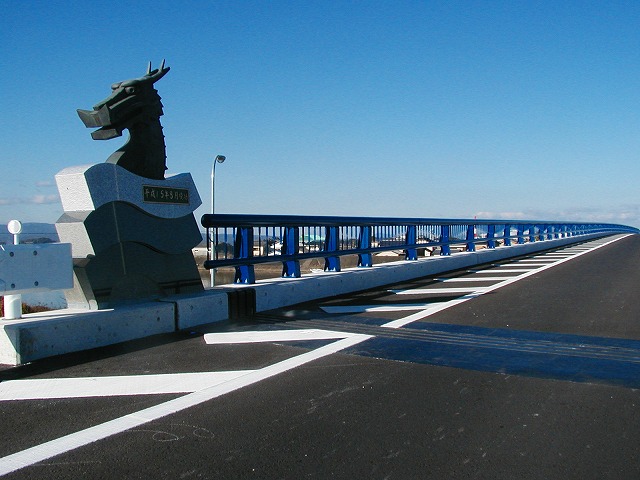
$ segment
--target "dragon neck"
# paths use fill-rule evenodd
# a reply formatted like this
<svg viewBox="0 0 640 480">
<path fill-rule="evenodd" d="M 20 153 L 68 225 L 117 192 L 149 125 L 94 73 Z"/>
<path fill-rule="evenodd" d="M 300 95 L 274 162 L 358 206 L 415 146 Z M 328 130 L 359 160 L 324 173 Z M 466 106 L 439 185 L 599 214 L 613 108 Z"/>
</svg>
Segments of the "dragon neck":
<svg viewBox="0 0 640 480">
<path fill-rule="evenodd" d="M 129 126 L 129 140 L 108 158 L 107 162 L 116 164 L 137 175 L 148 178 L 162 180 L 166 169 L 166 150 L 163 132 L 159 117 Z"/>
</svg>

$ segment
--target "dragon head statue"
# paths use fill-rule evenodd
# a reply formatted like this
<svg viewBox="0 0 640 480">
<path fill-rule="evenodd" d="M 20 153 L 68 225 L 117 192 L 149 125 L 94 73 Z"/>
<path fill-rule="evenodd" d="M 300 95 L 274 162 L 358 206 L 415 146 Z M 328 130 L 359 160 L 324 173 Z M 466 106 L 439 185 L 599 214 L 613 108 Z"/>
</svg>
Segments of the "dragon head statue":
<svg viewBox="0 0 640 480">
<path fill-rule="evenodd" d="M 163 60 L 159 68 L 152 70 L 150 62 L 147 72 L 143 77 L 115 83 L 111 86 L 112 94 L 94 106 L 92 110 L 76 110 L 79 116 L 87 128 L 99 128 L 90 135 L 95 140 L 106 140 L 121 136 L 124 129 L 129 130 L 129 140 L 108 158 L 107 162 L 116 164 L 140 176 L 155 179 L 163 179 L 166 168 L 166 151 L 160 118 L 163 114 L 161 99 L 153 84 L 163 77 L 170 69 Z"/>
</svg>

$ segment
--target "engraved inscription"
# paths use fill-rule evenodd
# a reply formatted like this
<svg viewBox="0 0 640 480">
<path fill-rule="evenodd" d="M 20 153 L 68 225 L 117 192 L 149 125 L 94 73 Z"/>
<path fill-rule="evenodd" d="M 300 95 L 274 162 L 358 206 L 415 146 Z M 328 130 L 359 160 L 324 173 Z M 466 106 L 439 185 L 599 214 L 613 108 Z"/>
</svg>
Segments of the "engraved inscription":
<svg viewBox="0 0 640 480">
<path fill-rule="evenodd" d="M 143 201 L 146 203 L 179 204 L 189 204 L 189 191 L 188 189 L 143 185 Z"/>
</svg>

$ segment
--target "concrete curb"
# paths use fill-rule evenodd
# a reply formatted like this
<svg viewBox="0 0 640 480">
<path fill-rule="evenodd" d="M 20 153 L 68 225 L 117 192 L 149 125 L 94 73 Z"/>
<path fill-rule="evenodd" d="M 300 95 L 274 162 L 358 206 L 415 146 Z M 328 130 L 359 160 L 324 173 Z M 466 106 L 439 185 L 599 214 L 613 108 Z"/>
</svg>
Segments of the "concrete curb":
<svg viewBox="0 0 640 480">
<path fill-rule="evenodd" d="M 585 235 L 585 236 L 545 241 L 492 249 L 485 249 L 474 252 L 464 252 L 448 256 L 423 257 L 415 261 L 401 261 L 382 264 L 366 268 L 352 268 L 337 272 L 324 272 L 306 275 L 301 278 L 283 278 L 259 281 L 252 285 L 226 285 L 227 289 L 243 289 L 252 288 L 255 292 L 255 303 L 253 310 L 259 312 L 328 297 L 356 292 L 422 277 L 475 266 L 482 264 L 539 252 L 600 237 L 602 235 Z M 251 310 L 251 306 L 244 305 L 244 310 Z"/>
</svg>

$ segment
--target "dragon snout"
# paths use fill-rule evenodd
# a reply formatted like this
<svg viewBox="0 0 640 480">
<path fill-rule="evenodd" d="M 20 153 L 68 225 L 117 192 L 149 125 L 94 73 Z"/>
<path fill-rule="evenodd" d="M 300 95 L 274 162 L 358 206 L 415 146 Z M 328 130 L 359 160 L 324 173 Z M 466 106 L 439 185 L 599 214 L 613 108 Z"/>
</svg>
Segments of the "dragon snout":
<svg viewBox="0 0 640 480">
<path fill-rule="evenodd" d="M 113 127 L 109 108 L 106 104 L 97 110 L 86 110 L 78 109 L 77 112 L 84 125 L 88 128 L 100 128 L 91 134 L 92 138 L 96 140 L 104 140 L 114 138 L 122 135 L 122 129 Z"/>
</svg>

